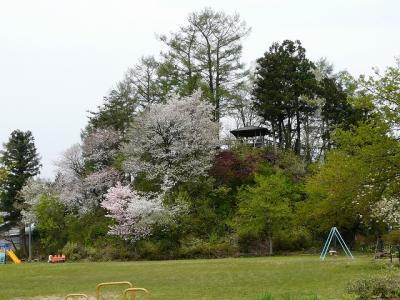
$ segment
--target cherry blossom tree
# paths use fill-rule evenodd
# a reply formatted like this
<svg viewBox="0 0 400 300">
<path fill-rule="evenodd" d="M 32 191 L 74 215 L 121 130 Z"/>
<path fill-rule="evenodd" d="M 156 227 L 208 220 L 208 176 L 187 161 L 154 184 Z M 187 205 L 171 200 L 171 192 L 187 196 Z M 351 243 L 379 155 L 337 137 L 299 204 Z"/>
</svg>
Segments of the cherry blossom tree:
<svg viewBox="0 0 400 300">
<path fill-rule="evenodd" d="M 129 143 L 125 147 L 124 152 L 127 159 L 125 165 L 126 171 L 134 175 L 142 172 L 150 179 L 158 179 L 162 181 L 162 187 L 167 189 L 179 182 L 185 182 L 194 177 L 205 175 L 211 164 L 218 142 L 219 124 L 212 121 L 213 107 L 208 103 L 201 100 L 201 94 L 199 91 L 188 97 L 181 98 L 173 96 L 164 104 L 153 104 L 139 116 L 128 134 Z"/>
<path fill-rule="evenodd" d="M 102 168 L 111 164 L 112 160 L 118 152 L 118 150 L 120 143 L 120 136 L 118 132 L 112 129 L 108 128 L 106 129 L 100 128 L 88 135 L 84 140 L 82 148 L 83 152 L 83 156 L 88 163 L 92 164 L 94 169 L 98 170 Z"/>
<path fill-rule="evenodd" d="M 157 224 L 163 224 L 171 220 L 173 210 L 169 210 L 163 206 L 161 195 L 152 193 L 150 194 L 139 193 L 131 190 L 128 186 L 124 186 L 119 183 L 114 187 L 110 188 L 108 192 L 105 196 L 105 200 L 100 205 L 110 213 L 107 216 L 111 218 L 115 221 L 115 224 L 110 226 L 109 234 L 119 236 L 127 240 L 134 242 L 150 235 L 152 231 L 153 226 Z"/>
<path fill-rule="evenodd" d="M 38 178 L 36 179 L 30 178 L 22 189 L 20 193 L 21 196 L 24 201 L 21 213 L 22 217 L 22 221 L 27 224 L 34 223 L 36 222 L 36 208 L 42 196 L 47 195 L 52 195 L 56 192 L 52 183 L 44 179 Z"/>
<path fill-rule="evenodd" d="M 91 211 L 100 205 L 100 203 L 104 198 L 104 196 L 108 189 L 116 184 L 120 179 L 120 173 L 111 167 L 105 166 L 91 173 L 87 174 L 85 168 L 85 161 L 83 155 L 82 146 L 76 144 L 64 152 L 61 159 L 56 164 L 58 167 L 58 174 L 56 179 L 56 183 L 60 194 L 60 201 L 70 210 L 77 211 L 80 213 L 85 213 Z M 98 145 L 100 144 L 92 138 L 91 145 Z M 98 157 L 105 158 L 108 154 L 102 154 L 100 152 Z M 99 159 L 97 166 L 104 162 L 104 160 Z M 86 150 L 91 149 L 86 143 Z M 95 157 L 96 153 L 89 157 Z M 99 149 L 99 152 L 104 151 Z M 104 140 L 102 141 L 106 144 Z"/>
<path fill-rule="evenodd" d="M 61 158 L 55 162 L 55 165 L 58 169 L 58 171 L 65 175 L 66 173 L 70 176 L 79 177 L 83 177 L 85 174 L 85 169 L 84 162 L 81 145 L 78 143 L 76 143 L 62 153 Z"/>
</svg>

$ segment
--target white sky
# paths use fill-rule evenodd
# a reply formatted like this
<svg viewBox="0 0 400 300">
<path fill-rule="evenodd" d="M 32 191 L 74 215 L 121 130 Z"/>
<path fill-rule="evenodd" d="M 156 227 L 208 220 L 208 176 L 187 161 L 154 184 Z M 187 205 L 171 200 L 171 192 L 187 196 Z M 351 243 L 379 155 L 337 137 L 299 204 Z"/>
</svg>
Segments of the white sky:
<svg viewBox="0 0 400 300">
<path fill-rule="evenodd" d="M 128 67 L 136 63 L 140 55 L 158 55 L 161 46 L 155 37 L 155 33 L 168 33 L 183 25 L 189 13 L 209 6 L 216 10 L 224 10 L 228 13 L 238 12 L 252 29 L 252 33 L 244 42 L 244 61 L 250 63 L 263 54 L 273 42 L 288 39 L 300 39 L 310 59 L 325 57 L 335 64 L 335 71 L 346 69 L 354 75 L 371 72 L 372 65 L 383 68 L 394 63 L 394 57 L 400 55 L 400 1 L 380 0 L 306 0 L 298 1 L 246 0 L 197 1 L 185 0 L 149 0 L 143 1 L 127 0 L 0 0 L 0 143 L 6 142 L 12 129 L 32 130 L 44 165 L 42 176 L 53 177 L 53 163 L 66 148 L 80 140 L 80 131 L 86 124 L 87 110 L 95 110 L 109 90 L 122 76 Z"/>
</svg>

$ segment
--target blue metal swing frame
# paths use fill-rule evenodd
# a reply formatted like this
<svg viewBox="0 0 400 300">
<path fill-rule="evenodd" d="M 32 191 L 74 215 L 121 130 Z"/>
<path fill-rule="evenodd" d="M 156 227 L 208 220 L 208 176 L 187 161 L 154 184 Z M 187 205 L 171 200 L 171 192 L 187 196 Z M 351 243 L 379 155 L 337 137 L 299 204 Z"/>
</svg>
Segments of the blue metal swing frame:
<svg viewBox="0 0 400 300">
<path fill-rule="evenodd" d="M 332 227 L 330 231 L 327 239 L 322 250 L 320 257 L 321 260 L 325 260 L 325 258 L 328 252 L 329 248 L 330 245 L 334 236 L 336 237 L 345 253 L 346 253 L 346 255 L 352 259 L 354 259 L 354 258 L 351 252 L 345 242 L 340 233 L 336 227 Z"/>
</svg>

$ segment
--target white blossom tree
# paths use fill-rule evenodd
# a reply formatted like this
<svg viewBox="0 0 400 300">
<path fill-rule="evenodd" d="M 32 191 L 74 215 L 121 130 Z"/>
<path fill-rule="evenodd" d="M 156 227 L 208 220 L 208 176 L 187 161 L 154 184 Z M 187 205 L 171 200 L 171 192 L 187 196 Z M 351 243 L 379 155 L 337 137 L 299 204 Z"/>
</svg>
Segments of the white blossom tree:
<svg viewBox="0 0 400 300">
<path fill-rule="evenodd" d="M 108 189 L 116 184 L 120 179 L 120 173 L 111 167 L 105 166 L 96 170 L 92 173 L 86 174 L 85 165 L 85 160 L 83 156 L 82 146 L 76 144 L 65 151 L 61 158 L 56 164 L 58 167 L 58 174 L 56 180 L 57 185 L 60 195 L 60 200 L 69 210 L 76 210 L 81 213 L 89 212 L 98 207 Z M 98 167 L 105 161 L 102 159 L 108 159 L 109 155 L 104 149 L 100 149 L 98 154 L 86 143 L 85 148 L 90 158 L 96 159 Z M 96 134 L 91 137 L 90 145 L 94 148 L 102 148 L 102 146 L 95 146 L 100 144 L 100 140 L 104 142 L 104 147 L 108 147 L 103 134 Z M 101 136 L 97 142 L 94 138 L 99 136 Z M 109 146 L 116 140 L 111 140 Z M 114 137 L 114 135 L 109 136 Z"/>
<path fill-rule="evenodd" d="M 21 213 L 22 217 L 22 221 L 27 224 L 34 223 L 36 222 L 36 208 L 39 203 L 42 196 L 55 194 L 56 192 L 52 183 L 44 179 L 38 178 L 36 179 L 30 178 L 21 191 L 20 194 L 24 201 Z"/>
<path fill-rule="evenodd" d="M 108 128 L 106 129 L 100 128 L 90 134 L 84 139 L 82 147 L 83 155 L 85 161 L 92 164 L 94 169 L 97 170 L 110 165 L 113 159 L 118 152 L 119 147 L 120 143 L 120 136 L 118 132 L 112 129 Z"/>
<path fill-rule="evenodd" d="M 163 205 L 161 195 L 155 194 L 142 194 L 131 190 L 128 186 L 124 186 L 119 183 L 114 187 L 110 188 L 101 204 L 109 213 L 107 216 L 113 219 L 115 223 L 110 226 L 109 234 L 118 236 L 133 242 L 144 238 L 150 235 L 155 224 L 163 224 L 171 220 L 174 211 L 166 209 Z"/>
<path fill-rule="evenodd" d="M 162 188 L 168 189 L 178 182 L 184 182 L 194 177 L 204 175 L 211 165 L 211 161 L 218 143 L 219 124 L 212 121 L 213 107 L 208 103 L 201 100 L 201 94 L 199 91 L 188 97 L 180 98 L 173 96 L 164 104 L 153 104 L 137 118 L 128 134 L 129 141 L 124 150 L 126 161 L 125 165 L 126 171 L 134 175 L 142 172 L 150 179 L 158 179 L 162 181 Z"/>
<path fill-rule="evenodd" d="M 380 220 L 389 225 L 394 225 L 395 227 L 399 227 L 400 225 L 400 202 L 398 197 L 383 197 L 380 201 L 379 200 L 373 208 L 373 215 L 379 220 Z"/>
</svg>

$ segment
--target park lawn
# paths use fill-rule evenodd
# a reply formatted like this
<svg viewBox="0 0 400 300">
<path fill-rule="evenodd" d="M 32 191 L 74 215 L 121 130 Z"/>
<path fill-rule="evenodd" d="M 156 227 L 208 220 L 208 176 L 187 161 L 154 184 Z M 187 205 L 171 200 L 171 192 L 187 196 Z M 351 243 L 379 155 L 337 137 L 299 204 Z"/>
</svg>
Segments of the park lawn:
<svg viewBox="0 0 400 300">
<path fill-rule="evenodd" d="M 34 296 L 61 296 L 73 292 L 83 292 L 94 296 L 95 287 L 97 283 L 110 281 L 131 281 L 135 286 L 147 288 L 151 294 L 151 299 L 175 300 L 184 299 L 252 299 L 257 300 L 263 293 L 269 293 L 278 298 L 288 295 L 302 296 L 317 295 L 324 299 L 342 299 L 347 285 L 350 280 L 378 273 L 387 268 L 387 262 L 375 261 L 370 257 L 364 256 L 352 260 L 345 258 L 329 258 L 322 263 L 317 256 L 306 256 L 247 258 L 235 258 L 203 260 L 153 261 L 121 262 L 108 262 L 100 263 L 88 262 L 57 264 L 36 263 L 16 265 L 0 265 L 0 299 L 28 299 Z"/>
</svg>

